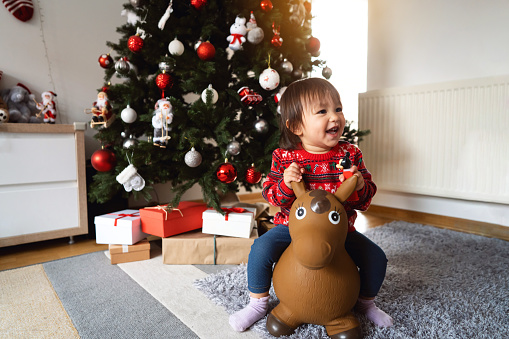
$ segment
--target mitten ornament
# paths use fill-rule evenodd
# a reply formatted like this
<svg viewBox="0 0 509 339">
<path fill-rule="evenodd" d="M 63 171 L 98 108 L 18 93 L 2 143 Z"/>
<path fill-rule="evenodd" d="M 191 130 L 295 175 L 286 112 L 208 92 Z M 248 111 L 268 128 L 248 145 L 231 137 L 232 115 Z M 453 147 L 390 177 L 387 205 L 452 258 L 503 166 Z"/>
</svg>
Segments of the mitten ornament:
<svg viewBox="0 0 509 339">
<path fill-rule="evenodd" d="M 131 192 L 134 188 L 135 191 L 141 191 L 145 186 L 145 181 L 138 173 L 136 168 L 130 163 L 118 176 L 117 174 L 116 180 L 121 184 L 122 184 L 127 192 Z"/>
<path fill-rule="evenodd" d="M 2 0 L 4 5 L 15 17 L 21 21 L 25 22 L 31 19 L 33 15 L 33 11 L 34 9 L 33 5 L 32 0 Z"/>
</svg>

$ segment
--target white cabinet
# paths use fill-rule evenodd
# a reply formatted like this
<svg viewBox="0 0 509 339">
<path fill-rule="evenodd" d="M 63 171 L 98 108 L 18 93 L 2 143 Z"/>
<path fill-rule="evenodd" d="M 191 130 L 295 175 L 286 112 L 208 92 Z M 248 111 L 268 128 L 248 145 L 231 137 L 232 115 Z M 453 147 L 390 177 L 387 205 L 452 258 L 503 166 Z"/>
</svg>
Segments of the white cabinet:
<svg viewBox="0 0 509 339">
<path fill-rule="evenodd" d="M 45 240 L 88 233 L 84 141 L 85 122 L 72 125 L 22 124 L 0 124 L 0 247 Z"/>
</svg>

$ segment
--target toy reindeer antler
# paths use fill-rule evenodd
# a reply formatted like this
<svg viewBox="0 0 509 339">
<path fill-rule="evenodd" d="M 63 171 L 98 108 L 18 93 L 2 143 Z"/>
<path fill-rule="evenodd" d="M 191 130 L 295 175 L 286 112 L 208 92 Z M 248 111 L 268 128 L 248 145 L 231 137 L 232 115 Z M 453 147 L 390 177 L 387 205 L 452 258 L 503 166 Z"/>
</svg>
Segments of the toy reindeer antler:
<svg viewBox="0 0 509 339">
<path fill-rule="evenodd" d="M 297 198 L 301 195 L 305 193 L 306 191 L 305 185 L 303 180 L 299 181 L 301 182 L 291 182 L 292 188 Z"/>
</svg>

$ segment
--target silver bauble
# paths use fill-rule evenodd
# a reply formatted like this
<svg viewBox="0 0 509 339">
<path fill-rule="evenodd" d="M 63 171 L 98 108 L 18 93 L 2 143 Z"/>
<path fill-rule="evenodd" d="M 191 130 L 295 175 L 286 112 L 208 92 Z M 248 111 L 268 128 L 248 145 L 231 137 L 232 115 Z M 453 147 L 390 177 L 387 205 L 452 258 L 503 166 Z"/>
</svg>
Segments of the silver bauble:
<svg viewBox="0 0 509 339">
<path fill-rule="evenodd" d="M 293 64 L 289 61 L 286 59 L 285 58 L 282 64 L 281 63 L 281 67 L 283 71 L 283 72 L 288 73 L 292 73 L 293 69 Z"/>
<path fill-rule="evenodd" d="M 248 31 L 247 36 L 247 41 L 253 44 L 258 44 L 263 41 L 264 37 L 264 32 L 262 28 L 258 27 L 257 27 Z"/>
<path fill-rule="evenodd" d="M 227 150 L 229 154 L 234 155 L 234 156 L 239 154 L 240 152 L 240 143 L 237 141 L 234 140 L 227 145 Z"/>
<path fill-rule="evenodd" d="M 129 0 L 131 5 L 136 8 L 142 5 L 143 1 L 144 0 Z"/>
<path fill-rule="evenodd" d="M 130 68 L 129 62 L 124 58 L 120 58 L 115 64 L 115 69 L 118 74 L 122 76 L 127 76 L 129 73 L 131 66 Z"/>
<path fill-rule="evenodd" d="M 324 78 L 329 79 L 332 75 L 332 71 L 330 67 L 324 67 L 322 71 L 322 76 L 323 74 Z"/>
<path fill-rule="evenodd" d="M 202 161 L 202 157 L 200 153 L 196 151 L 194 147 L 192 147 L 192 149 L 185 154 L 185 156 L 184 160 L 187 166 L 192 167 L 192 168 L 196 167 L 200 165 Z"/>
<path fill-rule="evenodd" d="M 172 71 L 174 67 L 174 63 L 170 61 L 168 61 L 164 60 L 166 61 L 161 61 L 158 65 L 159 68 L 161 72 L 164 71 L 167 73 Z"/>
<path fill-rule="evenodd" d="M 302 78 L 303 74 L 303 71 L 300 69 L 296 69 L 292 72 L 292 76 L 297 79 L 298 79 Z"/>
<path fill-rule="evenodd" d="M 127 106 L 127 107 L 122 110 L 121 115 L 121 119 L 126 123 L 131 123 L 135 121 L 137 117 L 137 114 L 135 110 L 133 109 L 128 105 Z"/>
<path fill-rule="evenodd" d="M 134 135 L 130 135 L 123 143 L 123 148 L 128 149 L 131 147 L 135 146 L 138 142 L 139 141 L 132 136 Z"/>
<path fill-rule="evenodd" d="M 264 134 L 268 132 L 269 126 L 267 121 L 263 119 L 257 119 L 254 124 L 255 131 L 261 134 Z"/>
</svg>

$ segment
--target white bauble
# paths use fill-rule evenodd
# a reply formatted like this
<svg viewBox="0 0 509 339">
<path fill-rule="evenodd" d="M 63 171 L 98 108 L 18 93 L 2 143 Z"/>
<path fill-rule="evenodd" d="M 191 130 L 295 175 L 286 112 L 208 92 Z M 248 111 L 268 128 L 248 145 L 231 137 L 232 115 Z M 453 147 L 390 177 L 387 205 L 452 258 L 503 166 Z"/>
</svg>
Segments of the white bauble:
<svg viewBox="0 0 509 339">
<path fill-rule="evenodd" d="M 183 54 L 184 50 L 184 45 L 176 38 L 168 45 L 168 49 L 171 55 L 179 56 Z"/>
<path fill-rule="evenodd" d="M 264 37 L 264 33 L 263 29 L 259 27 L 256 27 L 247 32 L 247 41 L 253 44 L 258 44 L 263 41 Z"/>
<path fill-rule="evenodd" d="M 241 147 L 239 142 L 235 140 L 232 140 L 227 146 L 227 152 L 234 156 L 239 154 L 241 150 Z"/>
<path fill-rule="evenodd" d="M 280 82 L 280 78 L 279 73 L 275 70 L 269 67 L 269 68 L 265 69 L 260 75 L 259 80 L 260 86 L 264 89 L 268 91 L 273 90 L 278 87 Z"/>
<path fill-rule="evenodd" d="M 200 165 L 202 161 L 202 157 L 200 153 L 196 151 L 194 147 L 192 147 L 192 149 L 188 152 L 185 155 L 185 162 L 188 166 L 193 168 L 198 166 Z"/>
<path fill-rule="evenodd" d="M 218 100 L 218 92 L 213 88 L 211 84 L 209 84 L 208 88 L 203 91 L 201 95 L 202 101 L 205 103 L 207 103 L 207 93 L 210 92 L 212 93 L 211 104 L 215 104 Z"/>
<path fill-rule="evenodd" d="M 133 109 L 128 105 L 127 106 L 127 107 L 122 110 L 121 115 L 121 119 L 126 123 L 131 123 L 135 121 L 137 117 L 137 114 L 135 110 Z"/>
</svg>

